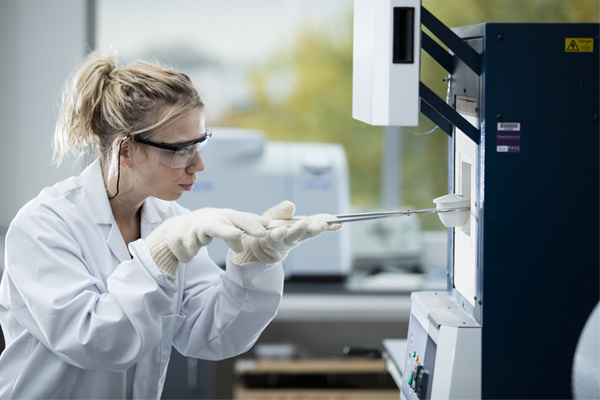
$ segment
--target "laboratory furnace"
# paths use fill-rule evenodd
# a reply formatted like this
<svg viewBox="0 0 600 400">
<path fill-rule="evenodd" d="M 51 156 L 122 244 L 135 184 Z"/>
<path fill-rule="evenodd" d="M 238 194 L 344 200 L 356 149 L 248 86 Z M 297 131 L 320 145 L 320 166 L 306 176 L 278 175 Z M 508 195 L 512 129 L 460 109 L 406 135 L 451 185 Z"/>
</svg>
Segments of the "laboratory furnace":
<svg viewBox="0 0 600 400">
<path fill-rule="evenodd" d="M 583 326 L 599 300 L 599 144 L 599 24 L 484 23 L 450 30 L 416 1 L 380 1 L 356 0 L 355 4 L 375 10 L 371 15 L 355 16 L 355 37 L 358 33 L 356 19 L 384 18 L 389 28 L 386 51 L 392 54 L 398 42 L 413 42 L 415 50 L 413 68 L 421 46 L 449 73 L 449 91 L 447 101 L 441 100 L 423 83 L 419 83 L 420 110 L 449 135 L 448 191 L 470 199 L 470 219 L 461 227 L 449 228 L 447 291 L 413 293 L 411 316 L 401 386 L 403 399 L 456 398 L 572 398 L 571 375 L 575 351 Z M 412 37 L 412 29 L 400 29 L 395 25 L 407 23 L 406 12 L 398 13 L 397 8 L 415 8 L 407 22 L 424 26 L 451 50 L 447 51 L 423 31 Z M 390 75 L 401 72 L 389 57 Z M 355 84 L 374 78 L 354 76 Z M 402 87 L 390 86 L 390 91 L 402 92 Z"/>
</svg>

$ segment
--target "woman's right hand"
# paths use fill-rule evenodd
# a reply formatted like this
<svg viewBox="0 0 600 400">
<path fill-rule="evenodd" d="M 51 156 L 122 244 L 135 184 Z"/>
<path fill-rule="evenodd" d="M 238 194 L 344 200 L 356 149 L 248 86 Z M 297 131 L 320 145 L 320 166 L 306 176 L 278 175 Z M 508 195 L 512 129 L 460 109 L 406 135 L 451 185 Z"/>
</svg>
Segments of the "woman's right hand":
<svg viewBox="0 0 600 400">
<path fill-rule="evenodd" d="M 145 240 L 158 267 L 167 274 L 170 278 L 175 279 L 177 268 L 179 262 L 190 262 L 202 247 L 210 244 L 213 238 L 222 238 L 234 252 L 239 253 L 244 250 L 242 239 L 243 234 L 259 238 L 267 235 L 265 228 L 270 221 L 266 218 L 255 214 L 237 211 L 230 209 L 204 208 L 190 213 L 171 218 L 165 221 L 156 229 Z"/>
</svg>

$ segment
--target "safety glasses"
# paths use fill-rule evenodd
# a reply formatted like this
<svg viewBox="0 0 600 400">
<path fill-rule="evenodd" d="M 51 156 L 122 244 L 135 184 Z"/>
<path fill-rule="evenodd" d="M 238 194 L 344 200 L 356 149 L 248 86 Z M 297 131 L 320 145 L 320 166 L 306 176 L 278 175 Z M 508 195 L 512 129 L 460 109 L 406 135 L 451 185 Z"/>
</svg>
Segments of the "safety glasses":
<svg viewBox="0 0 600 400">
<path fill-rule="evenodd" d="M 185 168 L 190 165 L 196 153 L 200 152 L 201 155 L 205 149 L 209 138 L 213 136 L 211 130 L 206 130 L 203 137 L 192 141 L 174 144 L 160 142 L 156 142 L 130 135 L 126 137 L 137 143 L 148 145 L 159 149 L 158 156 L 158 161 L 167 166 L 174 168 Z"/>
</svg>

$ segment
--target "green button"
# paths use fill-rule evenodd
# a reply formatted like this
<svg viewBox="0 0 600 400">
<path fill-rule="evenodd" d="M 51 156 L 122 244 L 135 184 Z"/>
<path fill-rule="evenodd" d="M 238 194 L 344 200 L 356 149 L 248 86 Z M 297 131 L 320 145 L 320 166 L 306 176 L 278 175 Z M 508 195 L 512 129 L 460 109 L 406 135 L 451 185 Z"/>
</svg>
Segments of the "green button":
<svg viewBox="0 0 600 400">
<path fill-rule="evenodd" d="M 412 384 L 413 374 L 411 373 L 408 380 L 408 385 L 410 386 Z"/>
<path fill-rule="evenodd" d="M 414 359 L 416 356 L 416 352 L 412 352 L 414 353 L 412 355 Z"/>
</svg>

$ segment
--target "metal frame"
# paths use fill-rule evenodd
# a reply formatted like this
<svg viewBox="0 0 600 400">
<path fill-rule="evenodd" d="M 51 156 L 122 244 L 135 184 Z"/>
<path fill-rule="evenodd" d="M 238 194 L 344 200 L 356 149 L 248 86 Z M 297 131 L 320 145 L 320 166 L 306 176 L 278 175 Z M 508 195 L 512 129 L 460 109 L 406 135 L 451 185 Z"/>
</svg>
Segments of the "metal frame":
<svg viewBox="0 0 600 400">
<path fill-rule="evenodd" d="M 422 31 L 422 48 L 448 72 L 452 72 L 455 58 L 461 59 L 476 75 L 481 75 L 481 55 L 469 46 L 425 8 L 421 6 L 421 24 L 427 28 L 453 52 L 451 53 L 446 51 L 426 33 Z M 423 83 L 420 82 L 421 112 L 451 137 L 453 133 L 453 125 L 465 132 L 475 143 L 480 144 L 480 131 L 474 127 Z"/>
</svg>

